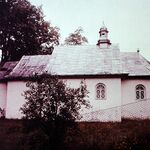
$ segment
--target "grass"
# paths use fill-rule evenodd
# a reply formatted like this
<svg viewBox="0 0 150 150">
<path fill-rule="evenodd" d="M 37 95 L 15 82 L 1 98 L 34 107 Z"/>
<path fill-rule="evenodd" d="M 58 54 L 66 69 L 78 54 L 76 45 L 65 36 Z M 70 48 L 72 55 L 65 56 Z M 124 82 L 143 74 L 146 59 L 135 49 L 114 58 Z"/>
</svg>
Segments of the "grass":
<svg viewBox="0 0 150 150">
<path fill-rule="evenodd" d="M 120 123 L 111 123 L 113 122 L 105 123 L 80 123 L 80 131 L 81 131 L 79 136 L 74 138 L 75 139 L 77 140 L 76 143 L 80 143 L 78 147 L 74 149 L 79 149 L 79 147 L 86 150 L 88 149 L 97 150 L 118 150 L 126 150 L 135 149 L 140 150 L 138 149 L 145 150 L 149 150 L 150 148 L 150 120 L 136 120 L 122 119 L 124 120 Z"/>
<path fill-rule="evenodd" d="M 149 150 L 150 148 L 150 120 L 136 120 L 122 119 L 124 120 L 120 123 L 106 122 L 108 123 L 84 122 L 80 122 L 78 131 L 74 132 L 72 130 L 68 131 L 68 135 L 66 137 L 65 142 L 67 146 L 66 149 L 73 150 Z M 7 120 L 0 120 L 0 150 L 25 150 L 32 149 L 34 148 L 29 146 L 31 142 L 27 142 L 22 140 L 25 136 L 29 136 L 22 132 L 23 127 L 22 126 L 22 121 L 20 120 L 9 120 L 5 119 Z M 37 145 L 40 140 L 36 138 L 35 142 Z"/>
<path fill-rule="evenodd" d="M 22 136 L 22 130 L 21 132 L 22 127 L 21 120 L 2 120 L 4 119 L 0 120 L 0 150 L 19 150 L 18 146 L 19 140 Z"/>
</svg>

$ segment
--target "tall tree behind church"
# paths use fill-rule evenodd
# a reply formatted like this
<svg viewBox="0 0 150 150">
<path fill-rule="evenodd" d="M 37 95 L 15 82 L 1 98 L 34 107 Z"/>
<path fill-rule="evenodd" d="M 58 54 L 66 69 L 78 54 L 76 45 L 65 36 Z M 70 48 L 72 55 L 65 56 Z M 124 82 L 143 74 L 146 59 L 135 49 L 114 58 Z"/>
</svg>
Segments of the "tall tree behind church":
<svg viewBox="0 0 150 150">
<path fill-rule="evenodd" d="M 0 49 L 2 52 L 2 56 L 1 60 L 4 62 L 10 60 L 15 61 L 13 60 L 18 60 L 24 55 L 46 54 L 51 54 L 53 49 L 53 46 L 59 44 L 59 28 L 57 27 L 52 27 L 50 23 L 49 23 L 44 20 L 44 16 L 41 7 L 37 7 L 33 5 L 27 0 L 1 0 L 0 3 Z"/>
<path fill-rule="evenodd" d="M 83 31 L 84 30 L 80 27 L 77 28 L 79 29 L 77 29 L 72 33 L 68 34 L 70 35 L 65 39 L 65 45 L 82 45 L 84 43 L 88 43 L 88 41 L 86 37 L 82 35 Z"/>
</svg>

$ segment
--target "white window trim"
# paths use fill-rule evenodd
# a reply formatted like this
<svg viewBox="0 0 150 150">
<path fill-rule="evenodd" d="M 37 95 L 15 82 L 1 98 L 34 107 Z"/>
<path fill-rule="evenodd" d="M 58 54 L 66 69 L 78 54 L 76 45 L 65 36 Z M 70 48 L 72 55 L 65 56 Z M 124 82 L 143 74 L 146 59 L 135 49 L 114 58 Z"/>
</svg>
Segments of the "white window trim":
<svg viewBox="0 0 150 150">
<path fill-rule="evenodd" d="M 96 100 L 106 100 L 107 99 L 107 95 L 106 92 L 107 94 L 106 85 L 103 83 L 98 83 L 97 85 L 96 83 L 95 90 L 95 94 Z M 105 98 L 97 98 L 97 86 L 99 85 L 103 85 L 104 86 L 105 94 Z"/>
<path fill-rule="evenodd" d="M 135 87 L 135 98 L 138 102 L 139 99 L 139 101 L 147 99 L 146 98 L 146 87 L 142 84 L 137 84 Z M 138 95 L 136 95 L 137 89 L 136 91 L 137 87 L 138 85 L 139 87 L 139 85 L 144 87 L 144 99 L 139 98 L 138 100 L 136 96 Z"/>
</svg>

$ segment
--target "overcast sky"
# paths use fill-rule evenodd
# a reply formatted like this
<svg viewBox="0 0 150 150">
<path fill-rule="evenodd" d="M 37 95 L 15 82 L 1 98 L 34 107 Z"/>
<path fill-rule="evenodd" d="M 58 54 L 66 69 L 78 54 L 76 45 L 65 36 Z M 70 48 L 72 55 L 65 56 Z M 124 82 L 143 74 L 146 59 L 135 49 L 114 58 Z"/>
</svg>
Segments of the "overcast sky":
<svg viewBox="0 0 150 150">
<path fill-rule="evenodd" d="M 67 35 L 72 32 L 80 26 L 84 28 L 84 34 L 88 39 L 90 44 L 96 44 L 99 37 L 98 33 L 103 21 L 104 21 L 109 31 L 109 37 L 112 43 L 118 43 L 121 51 L 131 51 L 135 52 L 139 48 L 141 54 L 150 60 L 150 0 L 30 0 L 32 4 L 39 6 L 42 5 L 43 11 L 45 15 L 45 20 L 50 21 L 53 26 L 57 26 L 60 28 L 61 38 L 62 43 Z"/>
</svg>

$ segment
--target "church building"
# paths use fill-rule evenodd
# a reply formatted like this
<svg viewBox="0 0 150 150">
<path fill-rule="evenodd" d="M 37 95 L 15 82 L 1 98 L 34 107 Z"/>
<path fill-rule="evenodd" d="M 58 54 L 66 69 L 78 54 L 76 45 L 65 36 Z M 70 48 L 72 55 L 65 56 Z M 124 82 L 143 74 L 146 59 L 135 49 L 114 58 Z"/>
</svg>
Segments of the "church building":
<svg viewBox="0 0 150 150">
<path fill-rule="evenodd" d="M 67 46 L 58 46 L 54 48 L 52 55 L 43 55 L 23 56 L 19 62 L 7 62 L 1 67 L 0 74 L 0 108 L 5 110 L 5 114 L 6 118 L 21 118 L 22 116 L 20 111 L 20 107 L 24 104 L 25 100 L 22 94 L 27 90 L 26 83 L 35 73 L 39 75 L 45 72 L 52 74 L 56 74 L 68 84 L 66 85 L 74 88 L 79 87 L 81 81 L 84 81 L 87 86 L 88 92 L 89 90 L 88 98 L 92 107 L 91 108 L 81 112 L 83 116 L 82 121 L 116 121 L 120 122 L 122 118 L 150 118 L 150 63 L 140 54 L 139 50 L 136 52 L 121 52 L 117 44 L 112 44 L 108 38 L 108 30 L 104 24 L 100 29 L 99 33 L 100 37 L 96 45 Z"/>
</svg>

